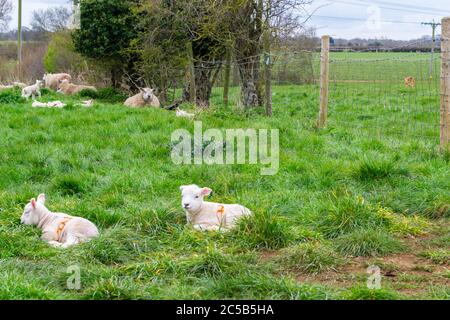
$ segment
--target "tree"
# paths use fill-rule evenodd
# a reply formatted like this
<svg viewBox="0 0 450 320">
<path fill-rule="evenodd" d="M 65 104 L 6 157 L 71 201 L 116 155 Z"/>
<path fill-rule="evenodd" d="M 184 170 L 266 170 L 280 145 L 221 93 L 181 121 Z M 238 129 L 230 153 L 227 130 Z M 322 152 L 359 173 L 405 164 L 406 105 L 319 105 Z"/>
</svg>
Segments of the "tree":
<svg viewBox="0 0 450 320">
<path fill-rule="evenodd" d="M 227 25 L 224 21 L 224 11 L 221 6 L 227 1 L 193 0 L 189 1 L 163 0 L 146 0 L 141 8 L 142 25 L 139 43 L 137 47 L 144 62 L 141 67 L 152 80 L 156 80 L 163 94 L 166 90 L 171 78 L 179 78 L 188 63 L 187 43 L 192 50 L 194 68 L 196 93 L 193 99 L 199 107 L 208 107 L 214 80 L 220 68 L 225 51 L 225 46 L 223 42 L 223 37 L 216 37 L 216 34 L 226 34 Z M 183 94 L 184 100 L 191 100 L 189 86 L 191 82 L 186 82 Z"/>
<path fill-rule="evenodd" d="M 7 29 L 9 23 L 11 19 L 10 15 L 12 10 L 12 4 L 10 0 L 0 0 L 0 30 Z"/>
<path fill-rule="evenodd" d="M 43 33 L 56 32 L 66 29 L 71 13 L 66 7 L 61 6 L 57 7 L 49 8 L 45 10 L 41 9 L 33 11 L 32 16 L 31 26 L 33 30 Z"/>
<path fill-rule="evenodd" d="M 262 104 L 263 97 L 259 66 L 262 52 L 262 38 L 265 33 L 269 32 L 272 42 L 281 36 L 289 33 L 301 26 L 300 18 L 302 17 L 301 10 L 305 5 L 311 3 L 311 0 L 230 0 L 232 11 L 231 10 L 230 31 L 234 39 L 234 49 L 240 75 L 241 83 L 242 100 L 245 107 L 254 107 Z"/>
<path fill-rule="evenodd" d="M 80 53 L 85 57 L 96 60 L 101 63 L 110 70 L 112 86 L 118 87 L 122 76 L 125 70 L 131 68 L 132 61 L 136 59 L 129 51 L 132 42 L 137 36 L 139 31 L 136 27 L 136 21 L 139 21 L 139 17 L 136 17 L 133 11 L 138 1 L 126 0 L 81 0 L 80 5 L 81 16 L 80 23 L 80 29 L 74 30 L 73 37 L 75 50 Z"/>
</svg>

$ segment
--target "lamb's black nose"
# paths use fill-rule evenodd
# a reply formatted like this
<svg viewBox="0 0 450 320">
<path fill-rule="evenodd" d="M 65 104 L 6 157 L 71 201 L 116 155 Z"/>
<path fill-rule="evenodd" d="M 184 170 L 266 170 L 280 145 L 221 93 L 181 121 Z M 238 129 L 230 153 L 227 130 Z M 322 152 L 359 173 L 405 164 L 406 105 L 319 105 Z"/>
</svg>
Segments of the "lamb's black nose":
<svg viewBox="0 0 450 320">
<path fill-rule="evenodd" d="M 189 208 L 189 204 L 184 204 L 184 208 L 187 209 Z"/>
</svg>

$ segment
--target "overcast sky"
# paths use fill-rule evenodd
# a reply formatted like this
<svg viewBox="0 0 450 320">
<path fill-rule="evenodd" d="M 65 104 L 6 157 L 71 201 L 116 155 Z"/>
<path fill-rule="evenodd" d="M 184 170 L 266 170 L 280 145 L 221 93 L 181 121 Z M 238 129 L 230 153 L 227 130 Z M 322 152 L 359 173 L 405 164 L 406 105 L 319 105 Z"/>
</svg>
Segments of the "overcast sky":
<svg viewBox="0 0 450 320">
<path fill-rule="evenodd" d="M 412 39 L 431 34 L 431 26 L 421 26 L 421 22 L 434 20 L 438 21 L 444 16 L 450 16 L 450 0 L 444 0 L 368 0 L 314 0 L 312 5 L 307 6 L 306 10 L 315 15 L 307 22 L 307 26 L 316 27 L 318 36 L 325 34 L 335 37 L 342 38 L 369 37 L 373 38 Z M 67 0 L 23 0 L 23 18 L 25 27 L 30 25 L 32 10 L 43 9 L 54 6 L 63 5 L 70 6 Z M 17 22 L 17 0 L 12 0 L 15 4 L 15 11 L 10 28 L 16 28 Z"/>
</svg>

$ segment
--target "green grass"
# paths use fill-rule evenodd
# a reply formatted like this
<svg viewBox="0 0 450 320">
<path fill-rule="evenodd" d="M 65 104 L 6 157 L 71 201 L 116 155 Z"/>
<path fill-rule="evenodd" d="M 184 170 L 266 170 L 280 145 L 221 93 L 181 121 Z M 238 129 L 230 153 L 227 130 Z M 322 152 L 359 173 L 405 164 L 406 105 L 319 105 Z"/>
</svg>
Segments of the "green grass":
<svg viewBox="0 0 450 320">
<path fill-rule="evenodd" d="M 361 282 L 355 279 L 348 290 L 335 283 L 320 285 L 311 280 L 304 284 L 296 280 L 298 273 L 308 273 L 313 278 L 323 271 L 333 271 L 357 256 L 383 256 L 395 252 L 409 252 L 407 245 L 399 245 L 402 237 L 419 236 L 435 225 L 447 225 L 442 235 L 448 234 L 448 220 L 450 216 L 450 157 L 436 148 L 439 135 L 437 111 L 429 112 L 436 104 L 438 96 L 433 95 L 425 99 L 429 89 L 415 93 L 405 92 L 401 86 L 390 86 L 382 100 L 390 102 L 385 109 L 375 88 L 366 83 L 336 83 L 330 96 L 330 120 L 328 128 L 320 131 L 315 128 L 318 107 L 318 89 L 316 85 L 274 87 L 274 118 L 266 118 L 261 110 L 245 111 L 234 106 L 223 107 L 220 88 L 214 88 L 211 108 L 198 116 L 205 128 L 275 128 L 280 130 L 280 170 L 276 176 L 260 176 L 261 165 L 201 165 L 177 166 L 171 162 L 171 133 L 177 129 L 193 130 L 193 123 L 164 110 L 132 110 L 121 106 L 121 94 L 106 88 L 96 95 L 96 106 L 92 108 L 77 107 L 76 103 L 87 96 L 66 97 L 47 91 L 41 101 L 61 100 L 69 104 L 66 109 L 36 109 L 21 99 L 18 90 L 0 93 L 0 265 L 0 299 L 255 299 L 392 299 L 408 297 L 392 289 L 385 291 L 370 291 L 360 287 Z M 26 201 L 42 192 L 46 192 L 48 208 L 88 218 L 100 226 L 101 236 L 91 242 L 63 251 L 49 247 L 39 239 L 40 230 L 20 225 L 19 219 Z M 185 215 L 180 206 L 179 186 L 191 183 L 212 187 L 214 191 L 211 201 L 242 204 L 252 209 L 256 216 L 241 222 L 237 229 L 225 234 L 199 233 L 186 226 Z M 81 290 L 67 289 L 67 267 L 78 265 L 81 271 Z M 447 290 L 437 287 L 424 294 L 428 298 L 445 298 Z M 274 251 L 281 260 L 274 263 L 258 258 L 268 250 Z M 409 112 L 402 111 L 409 98 L 414 99 Z M 446 240 L 439 240 L 433 249 L 445 248 Z M 231 88 L 232 101 L 237 101 L 238 89 Z"/>
<path fill-rule="evenodd" d="M 277 259 L 277 263 L 284 269 L 296 272 L 310 274 L 317 274 L 326 271 L 335 271 L 337 266 L 341 265 L 343 261 L 342 257 L 335 252 L 332 247 L 326 244 L 310 242 L 312 243 L 302 243 L 292 247 L 282 250 L 281 256 Z"/>
</svg>

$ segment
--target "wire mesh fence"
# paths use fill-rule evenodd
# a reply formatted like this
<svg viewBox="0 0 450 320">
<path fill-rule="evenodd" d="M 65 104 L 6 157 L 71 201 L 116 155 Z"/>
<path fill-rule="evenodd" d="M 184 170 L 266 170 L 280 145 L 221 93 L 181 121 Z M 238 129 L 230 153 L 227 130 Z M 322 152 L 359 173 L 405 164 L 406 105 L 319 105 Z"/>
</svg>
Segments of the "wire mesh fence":
<svg viewBox="0 0 450 320">
<path fill-rule="evenodd" d="M 441 62 L 440 53 L 420 52 L 397 52 L 384 48 L 378 52 L 365 51 L 330 52 L 328 110 L 329 108 L 328 125 L 330 130 L 350 129 L 354 134 L 397 143 L 414 140 L 428 145 L 439 146 L 440 116 L 440 96 Z M 275 115 L 287 108 L 309 109 L 304 112 L 313 117 L 318 116 L 320 96 L 320 52 L 315 50 L 298 52 L 272 54 L 272 96 Z M 242 105 L 241 100 L 239 69 L 239 62 L 232 62 L 229 105 Z M 222 69 L 217 76 L 212 93 L 214 101 L 220 101 L 224 90 L 224 72 Z M 259 65 L 261 77 L 263 77 L 264 60 Z"/>
</svg>

